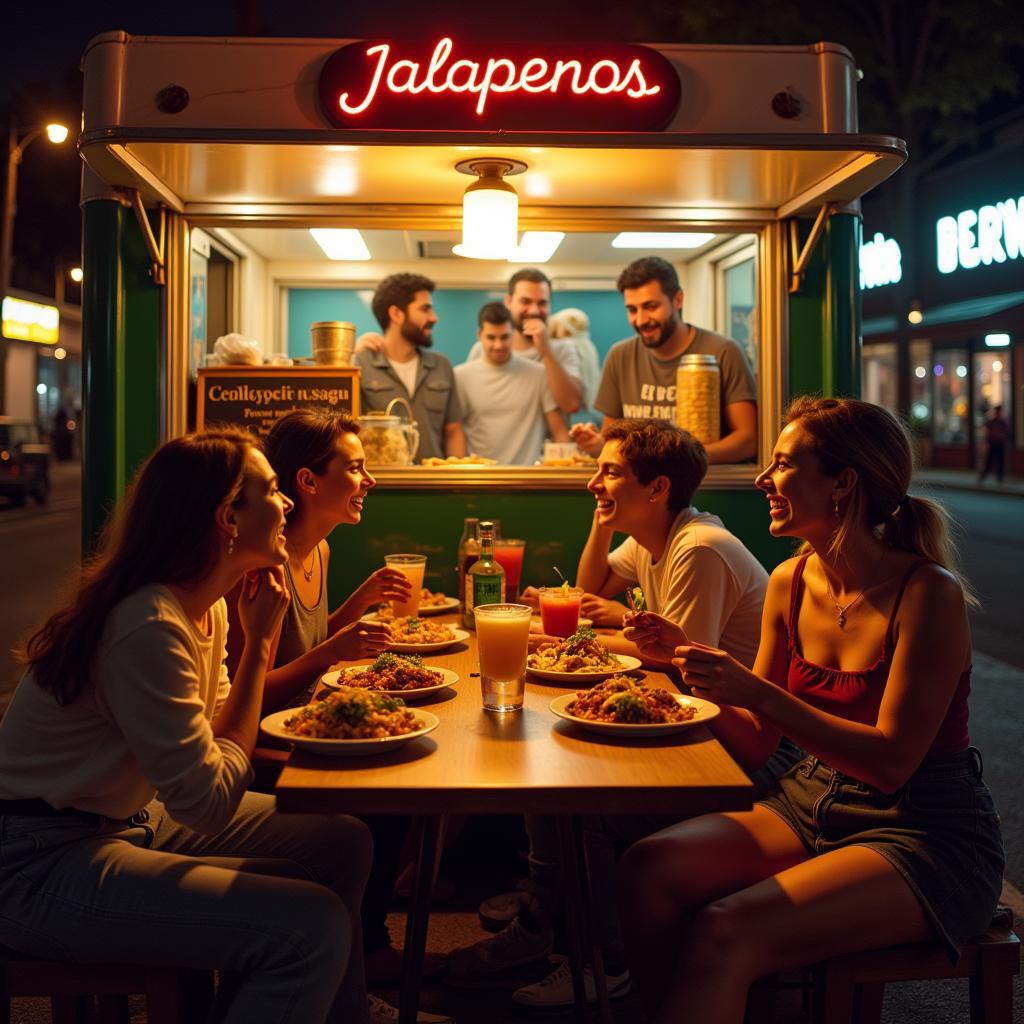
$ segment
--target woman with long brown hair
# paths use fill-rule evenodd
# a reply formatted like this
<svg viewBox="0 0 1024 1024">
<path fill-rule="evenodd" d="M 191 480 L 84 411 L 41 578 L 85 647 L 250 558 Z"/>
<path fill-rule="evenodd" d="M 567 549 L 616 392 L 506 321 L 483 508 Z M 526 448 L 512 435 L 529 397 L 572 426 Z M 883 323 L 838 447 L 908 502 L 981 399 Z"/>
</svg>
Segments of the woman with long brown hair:
<svg viewBox="0 0 1024 1024">
<path fill-rule="evenodd" d="M 730 715 L 730 748 L 746 765 L 762 761 L 784 733 L 809 752 L 751 812 L 701 816 L 647 838 L 628 851 L 623 862 L 621 902 L 634 974 L 656 1024 L 684 1019 L 740 1024 L 749 985 L 758 977 L 848 951 L 938 939 L 955 960 L 961 943 L 987 926 L 999 895 L 1004 862 L 997 815 L 967 730 L 972 646 L 966 609 L 975 599 L 957 570 L 945 513 L 936 502 L 908 494 L 913 468 L 909 439 L 902 425 L 882 408 L 852 399 L 802 398 L 793 403 L 767 467 L 755 481 L 768 499 L 771 535 L 803 538 L 800 554 L 776 567 L 768 585 L 759 651 L 752 671 L 722 651 L 691 642 L 640 616 L 633 628 L 636 642 L 676 642 L 674 663 L 695 694 L 742 712 Z"/>
<path fill-rule="evenodd" d="M 32 955 L 84 962 L 133 962 L 222 969 L 241 978 L 221 1018 L 233 1022 L 367 1021 L 357 914 L 371 854 L 368 832 L 354 819 L 320 816 L 277 818 L 272 797 L 247 792 L 270 647 L 289 601 L 283 577 L 285 513 L 291 504 L 278 489 L 276 476 L 250 434 L 218 431 L 173 439 L 143 465 L 97 556 L 87 565 L 73 597 L 29 640 L 23 655 L 27 666 L 0 729 L 0 943 Z M 237 615 L 246 640 L 233 680 L 223 668 L 227 619 L 224 595 L 244 577 Z"/>
</svg>

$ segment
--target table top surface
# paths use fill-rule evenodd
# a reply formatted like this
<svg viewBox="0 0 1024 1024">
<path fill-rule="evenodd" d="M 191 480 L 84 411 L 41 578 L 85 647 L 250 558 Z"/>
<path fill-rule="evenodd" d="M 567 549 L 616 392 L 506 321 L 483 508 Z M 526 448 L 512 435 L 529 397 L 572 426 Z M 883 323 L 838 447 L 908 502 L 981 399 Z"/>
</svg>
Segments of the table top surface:
<svg viewBox="0 0 1024 1024">
<path fill-rule="evenodd" d="M 328 757 L 294 749 L 275 787 L 281 811 L 332 811 L 354 813 L 679 813 L 681 817 L 716 810 L 738 810 L 751 807 L 751 781 L 704 725 L 696 724 L 674 734 L 644 738 L 599 735 L 556 717 L 548 705 L 553 698 L 576 689 L 527 676 L 524 710 L 514 712 L 483 711 L 475 633 L 468 640 L 444 652 L 424 656 L 425 665 L 453 669 L 461 677 L 455 685 L 411 706 L 435 713 L 441 724 L 430 734 L 369 756 Z M 673 682 L 663 673 L 644 669 L 645 683 L 678 692 Z M 454 615 L 433 620 L 456 624 Z"/>
</svg>

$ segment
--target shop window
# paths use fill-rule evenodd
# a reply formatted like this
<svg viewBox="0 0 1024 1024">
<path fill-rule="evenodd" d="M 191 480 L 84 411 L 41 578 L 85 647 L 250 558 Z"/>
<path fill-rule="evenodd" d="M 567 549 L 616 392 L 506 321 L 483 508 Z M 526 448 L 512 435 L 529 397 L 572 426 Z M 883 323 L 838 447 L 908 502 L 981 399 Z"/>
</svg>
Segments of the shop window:
<svg viewBox="0 0 1024 1024">
<path fill-rule="evenodd" d="M 758 327 L 756 246 L 751 244 L 717 262 L 717 285 L 720 298 L 715 329 L 721 334 L 737 342 L 743 351 L 756 379 L 758 368 L 758 352 L 759 344 Z"/>
<path fill-rule="evenodd" d="M 866 401 L 879 405 L 895 413 L 898 406 L 897 348 L 895 344 L 888 343 L 865 346 L 863 350 L 862 369 L 862 395 Z"/>
<path fill-rule="evenodd" d="M 1013 408 L 1009 352 L 979 352 L 974 354 L 974 371 L 973 375 L 974 389 L 973 414 L 976 441 L 980 454 L 984 447 L 985 432 L 984 423 L 987 417 L 995 407 L 1000 406 L 1002 415 L 1009 423 L 1013 423 L 1014 412 Z"/>
<path fill-rule="evenodd" d="M 933 376 L 932 347 L 930 341 L 920 340 L 911 342 L 910 353 L 910 385 L 909 392 L 910 402 L 909 417 L 911 429 L 919 436 L 929 436 L 932 424 L 932 384 Z"/>
<path fill-rule="evenodd" d="M 968 446 L 970 429 L 969 354 L 966 349 L 945 349 L 935 351 L 932 368 L 934 395 L 934 442 L 941 445 Z"/>
</svg>

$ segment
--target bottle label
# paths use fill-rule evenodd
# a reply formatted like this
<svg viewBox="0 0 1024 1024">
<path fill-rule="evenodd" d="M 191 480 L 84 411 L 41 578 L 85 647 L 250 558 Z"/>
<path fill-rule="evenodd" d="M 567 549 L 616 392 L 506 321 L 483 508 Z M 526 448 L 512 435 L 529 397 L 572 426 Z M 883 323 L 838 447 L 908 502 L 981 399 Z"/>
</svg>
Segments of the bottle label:
<svg viewBox="0 0 1024 1024">
<path fill-rule="evenodd" d="M 483 605 L 504 603 L 504 576 L 479 575 L 469 574 L 467 578 L 467 587 L 466 602 L 468 609 Z"/>
</svg>

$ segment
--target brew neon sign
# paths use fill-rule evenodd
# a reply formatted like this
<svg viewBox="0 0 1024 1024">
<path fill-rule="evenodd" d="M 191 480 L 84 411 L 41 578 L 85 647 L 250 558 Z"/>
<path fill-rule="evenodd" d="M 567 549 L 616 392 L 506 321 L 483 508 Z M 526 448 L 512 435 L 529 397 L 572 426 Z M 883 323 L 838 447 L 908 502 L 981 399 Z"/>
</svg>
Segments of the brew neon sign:
<svg viewBox="0 0 1024 1024">
<path fill-rule="evenodd" d="M 347 45 L 329 57 L 320 75 L 319 91 L 322 110 L 332 124 L 341 128 L 415 130 L 598 131 L 661 131 L 671 122 L 680 101 L 679 77 L 671 63 L 657 51 L 634 45 L 504 45 L 468 44 L 457 47 L 450 37 L 441 38 L 431 50 L 418 43 L 361 42 Z"/>
</svg>

